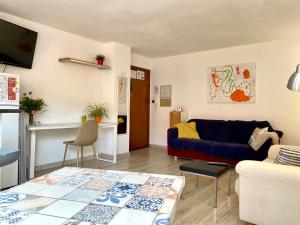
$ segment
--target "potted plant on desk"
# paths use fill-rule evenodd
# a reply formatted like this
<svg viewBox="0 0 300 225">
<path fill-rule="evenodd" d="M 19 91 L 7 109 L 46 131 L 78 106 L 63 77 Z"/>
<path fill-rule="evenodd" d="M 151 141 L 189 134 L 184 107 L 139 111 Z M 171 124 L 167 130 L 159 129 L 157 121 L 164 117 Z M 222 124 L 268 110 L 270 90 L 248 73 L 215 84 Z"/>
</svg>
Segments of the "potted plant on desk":
<svg viewBox="0 0 300 225">
<path fill-rule="evenodd" d="M 41 98 L 36 98 L 36 99 L 32 97 L 32 92 L 27 92 L 29 93 L 24 93 L 20 101 L 21 108 L 24 112 L 28 113 L 29 117 L 29 124 L 32 125 L 33 123 L 34 115 L 36 115 L 38 113 L 42 112 L 47 105 L 43 99 Z"/>
<path fill-rule="evenodd" d="M 88 117 L 90 118 L 94 118 L 97 123 L 100 123 L 103 117 L 108 117 L 107 110 L 104 106 L 104 104 L 91 104 L 87 106 L 86 111 L 88 113 Z"/>
<path fill-rule="evenodd" d="M 103 65 L 105 58 L 106 57 L 102 54 L 98 54 L 97 56 L 96 54 L 96 59 L 98 63 L 98 65 Z"/>
</svg>

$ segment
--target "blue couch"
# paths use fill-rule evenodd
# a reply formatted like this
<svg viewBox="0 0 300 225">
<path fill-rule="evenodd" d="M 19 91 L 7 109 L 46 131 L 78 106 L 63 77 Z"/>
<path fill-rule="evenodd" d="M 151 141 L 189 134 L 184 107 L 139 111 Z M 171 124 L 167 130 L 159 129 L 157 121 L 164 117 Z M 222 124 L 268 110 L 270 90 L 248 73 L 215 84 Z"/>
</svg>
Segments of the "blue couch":
<svg viewBox="0 0 300 225">
<path fill-rule="evenodd" d="M 178 132 L 177 128 L 172 128 L 168 129 L 168 154 L 174 156 L 185 158 L 197 159 L 210 161 L 225 162 L 234 165 L 242 160 L 264 160 L 267 156 L 269 147 L 273 144 L 271 138 L 263 144 L 259 150 L 255 151 L 251 148 L 248 142 L 253 130 L 257 127 L 261 128 L 268 127 L 270 131 L 276 132 L 280 138 L 284 135 L 282 131 L 274 130 L 268 121 L 234 121 L 198 119 L 192 119 L 187 122 L 195 122 L 197 131 L 201 139 L 201 140 L 178 138 Z"/>
</svg>

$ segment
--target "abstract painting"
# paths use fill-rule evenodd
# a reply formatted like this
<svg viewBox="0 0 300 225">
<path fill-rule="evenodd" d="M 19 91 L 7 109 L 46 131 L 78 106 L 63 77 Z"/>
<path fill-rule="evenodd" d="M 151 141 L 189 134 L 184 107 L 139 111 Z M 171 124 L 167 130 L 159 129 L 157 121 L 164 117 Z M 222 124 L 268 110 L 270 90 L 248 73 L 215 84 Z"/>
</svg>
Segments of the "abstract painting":
<svg viewBox="0 0 300 225">
<path fill-rule="evenodd" d="M 255 103 L 256 99 L 255 85 L 256 73 L 256 63 L 244 63 L 242 64 L 235 64 L 220 66 L 214 66 L 208 68 L 208 102 L 211 103 Z"/>
<path fill-rule="evenodd" d="M 126 77 L 122 76 L 121 76 L 119 77 L 118 78 L 118 103 L 121 104 L 126 104 Z"/>
</svg>

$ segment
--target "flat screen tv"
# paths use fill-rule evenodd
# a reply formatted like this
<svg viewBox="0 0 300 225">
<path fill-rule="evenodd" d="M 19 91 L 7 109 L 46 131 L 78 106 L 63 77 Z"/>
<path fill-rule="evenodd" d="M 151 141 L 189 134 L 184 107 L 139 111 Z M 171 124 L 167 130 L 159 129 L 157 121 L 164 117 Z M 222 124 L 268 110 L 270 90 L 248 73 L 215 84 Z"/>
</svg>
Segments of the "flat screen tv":
<svg viewBox="0 0 300 225">
<path fill-rule="evenodd" d="M 32 68 L 32 64 L 35 50 L 37 36 L 37 32 L 28 29 L 0 19 L 0 63 L 3 64 L 10 65 L 27 68 Z"/>
</svg>

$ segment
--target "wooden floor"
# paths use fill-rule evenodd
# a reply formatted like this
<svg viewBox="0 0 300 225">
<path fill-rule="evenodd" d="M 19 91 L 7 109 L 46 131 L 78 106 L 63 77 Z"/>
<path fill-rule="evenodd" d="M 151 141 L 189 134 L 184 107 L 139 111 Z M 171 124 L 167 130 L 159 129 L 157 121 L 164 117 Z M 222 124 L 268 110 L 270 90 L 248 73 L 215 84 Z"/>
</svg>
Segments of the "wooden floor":
<svg viewBox="0 0 300 225">
<path fill-rule="evenodd" d="M 213 209 L 214 193 L 214 179 L 199 177 L 199 187 L 197 191 L 196 187 L 196 177 L 191 175 L 186 175 L 186 185 L 183 192 L 183 196 L 180 200 L 178 205 L 175 219 L 173 224 L 178 225 L 246 225 L 246 223 L 242 222 L 238 219 L 238 200 L 234 190 L 234 186 L 237 174 L 233 170 L 231 182 L 231 197 L 227 198 L 227 184 L 228 178 L 227 173 L 219 179 L 218 202 L 218 209 Z M 187 162 L 187 160 L 179 159 L 175 162 L 174 158 L 167 155 L 165 150 L 153 148 L 148 148 L 146 149 L 138 150 L 118 156 L 118 160 L 117 164 L 113 164 L 95 160 L 84 161 L 83 167 L 89 168 L 110 169 L 139 172 L 154 173 L 176 175 L 180 175 L 178 168 L 180 164 Z M 42 175 L 51 171 L 52 170 L 44 170 L 36 173 L 36 177 Z"/>
</svg>

